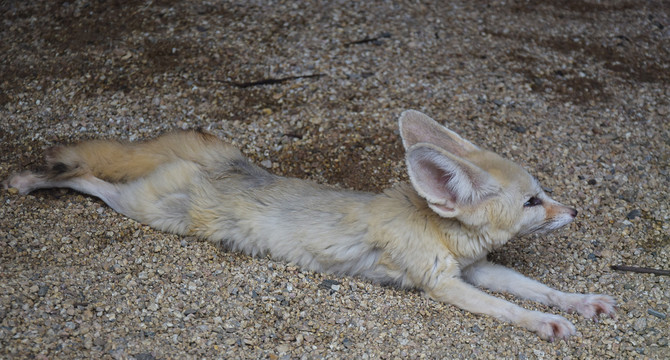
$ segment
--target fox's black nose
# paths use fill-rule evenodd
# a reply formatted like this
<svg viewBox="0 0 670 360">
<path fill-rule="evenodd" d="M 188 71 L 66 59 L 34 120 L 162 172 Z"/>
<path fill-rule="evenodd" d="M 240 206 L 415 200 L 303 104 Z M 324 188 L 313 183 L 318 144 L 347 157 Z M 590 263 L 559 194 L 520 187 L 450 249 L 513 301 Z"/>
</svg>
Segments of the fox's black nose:
<svg viewBox="0 0 670 360">
<path fill-rule="evenodd" d="M 576 209 L 572 208 L 569 211 L 570 216 L 574 218 L 577 216 L 578 212 Z"/>
</svg>

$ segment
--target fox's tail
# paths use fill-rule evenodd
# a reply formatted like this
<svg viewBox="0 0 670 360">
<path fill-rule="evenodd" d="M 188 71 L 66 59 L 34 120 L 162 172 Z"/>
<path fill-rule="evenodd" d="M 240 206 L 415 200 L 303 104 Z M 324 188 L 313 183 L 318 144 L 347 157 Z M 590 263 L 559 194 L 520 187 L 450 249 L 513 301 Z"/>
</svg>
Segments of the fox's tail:
<svg viewBox="0 0 670 360">
<path fill-rule="evenodd" d="M 110 140 L 93 140 L 70 146 L 52 148 L 46 155 L 47 165 L 45 175 L 52 180 L 62 180 L 89 174 L 106 181 L 114 183 L 131 181 L 145 176 L 151 173 L 160 165 L 179 159 L 193 161 L 198 163 L 212 160 L 216 157 L 231 152 L 239 152 L 233 147 L 225 143 L 213 135 L 202 131 L 180 131 L 166 134 L 150 141 L 134 143 L 127 143 Z"/>
</svg>

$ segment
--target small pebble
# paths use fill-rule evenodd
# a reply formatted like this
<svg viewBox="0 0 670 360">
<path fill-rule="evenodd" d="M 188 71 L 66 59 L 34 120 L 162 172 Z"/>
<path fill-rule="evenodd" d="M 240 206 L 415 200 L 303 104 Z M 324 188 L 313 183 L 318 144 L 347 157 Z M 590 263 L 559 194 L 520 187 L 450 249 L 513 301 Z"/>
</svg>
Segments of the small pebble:
<svg viewBox="0 0 670 360">
<path fill-rule="evenodd" d="M 648 309 L 647 312 L 649 314 L 658 318 L 662 319 L 666 319 L 666 314 L 663 313 L 652 309 Z"/>
<path fill-rule="evenodd" d="M 512 130 L 519 133 L 526 133 L 527 130 L 525 126 L 522 126 L 518 125 L 513 127 Z"/>
<path fill-rule="evenodd" d="M 637 209 L 630 211 L 626 216 L 626 217 L 628 220 L 632 220 L 637 218 L 641 216 L 641 211 Z"/>
<path fill-rule="evenodd" d="M 322 281 L 320 285 L 319 286 L 323 288 L 332 290 L 337 291 L 338 291 L 340 287 L 340 283 L 338 281 L 334 280 L 327 279 L 323 281 Z"/>
<path fill-rule="evenodd" d="M 134 355 L 135 360 L 152 360 L 156 359 L 154 355 L 150 353 L 139 353 Z"/>
<path fill-rule="evenodd" d="M 198 310 L 196 309 L 189 308 L 191 309 L 188 309 L 184 311 L 184 315 L 186 316 L 197 313 Z"/>
<path fill-rule="evenodd" d="M 646 318 L 642 317 L 641 317 L 634 321 L 633 328 L 639 333 L 643 332 L 647 327 L 647 322 Z"/>
</svg>

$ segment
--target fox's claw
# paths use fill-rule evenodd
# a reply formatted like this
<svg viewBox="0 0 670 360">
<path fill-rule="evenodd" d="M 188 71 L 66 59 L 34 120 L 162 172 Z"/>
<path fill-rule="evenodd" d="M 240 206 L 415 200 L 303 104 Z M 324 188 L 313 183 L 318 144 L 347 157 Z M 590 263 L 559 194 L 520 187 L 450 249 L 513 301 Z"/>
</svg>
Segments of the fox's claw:
<svg viewBox="0 0 670 360">
<path fill-rule="evenodd" d="M 574 304 L 574 308 L 578 313 L 587 318 L 591 318 L 597 321 L 600 315 L 604 314 L 614 318 L 615 314 L 615 300 L 611 297 L 606 295 L 592 294 L 587 294 L 581 296 L 578 302 Z"/>
<path fill-rule="evenodd" d="M 530 327 L 543 339 L 552 342 L 556 340 L 565 340 L 570 336 L 575 334 L 576 330 L 573 324 L 561 316 L 543 313 L 538 313 Z"/>
<path fill-rule="evenodd" d="M 615 309 L 616 301 L 611 297 L 606 295 L 594 294 L 567 294 L 557 304 L 560 308 L 570 313 L 576 312 L 586 318 L 598 321 L 601 314 L 607 315 L 611 318 L 615 318 Z"/>
</svg>

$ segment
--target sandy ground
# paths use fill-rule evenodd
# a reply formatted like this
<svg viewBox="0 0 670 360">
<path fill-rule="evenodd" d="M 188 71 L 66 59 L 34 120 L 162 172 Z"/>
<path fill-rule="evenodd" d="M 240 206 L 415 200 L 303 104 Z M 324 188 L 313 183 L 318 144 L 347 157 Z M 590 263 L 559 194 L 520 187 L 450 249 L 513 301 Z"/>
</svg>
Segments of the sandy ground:
<svg viewBox="0 0 670 360">
<path fill-rule="evenodd" d="M 667 276 L 612 271 L 610 265 L 623 264 L 670 270 L 669 190 L 670 128 L 670 8 L 665 1 L 309 1 L 6 1 L 0 2 L 0 178 L 39 165 L 45 148 L 88 138 L 144 139 L 174 128 L 203 128 L 239 146 L 250 158 L 280 174 L 312 179 L 345 188 L 376 191 L 407 179 L 396 123 L 399 114 L 410 107 L 427 113 L 474 142 L 524 164 L 558 200 L 578 208 L 580 215 L 574 225 L 550 235 L 515 239 L 490 258 L 563 291 L 608 293 L 618 299 L 618 318 L 595 322 L 565 313 L 579 331 L 570 341 L 545 342 L 526 330 L 426 299 L 420 293 L 376 285 L 360 279 L 313 273 L 266 258 L 256 259 L 212 247 L 203 241 L 160 233 L 115 213 L 101 201 L 66 190 L 39 191 L 26 197 L 0 190 L 0 358 L 271 358 L 494 358 L 525 359 L 668 358 L 670 289 Z M 530 309 L 561 313 L 555 309 L 497 294 Z"/>
</svg>

